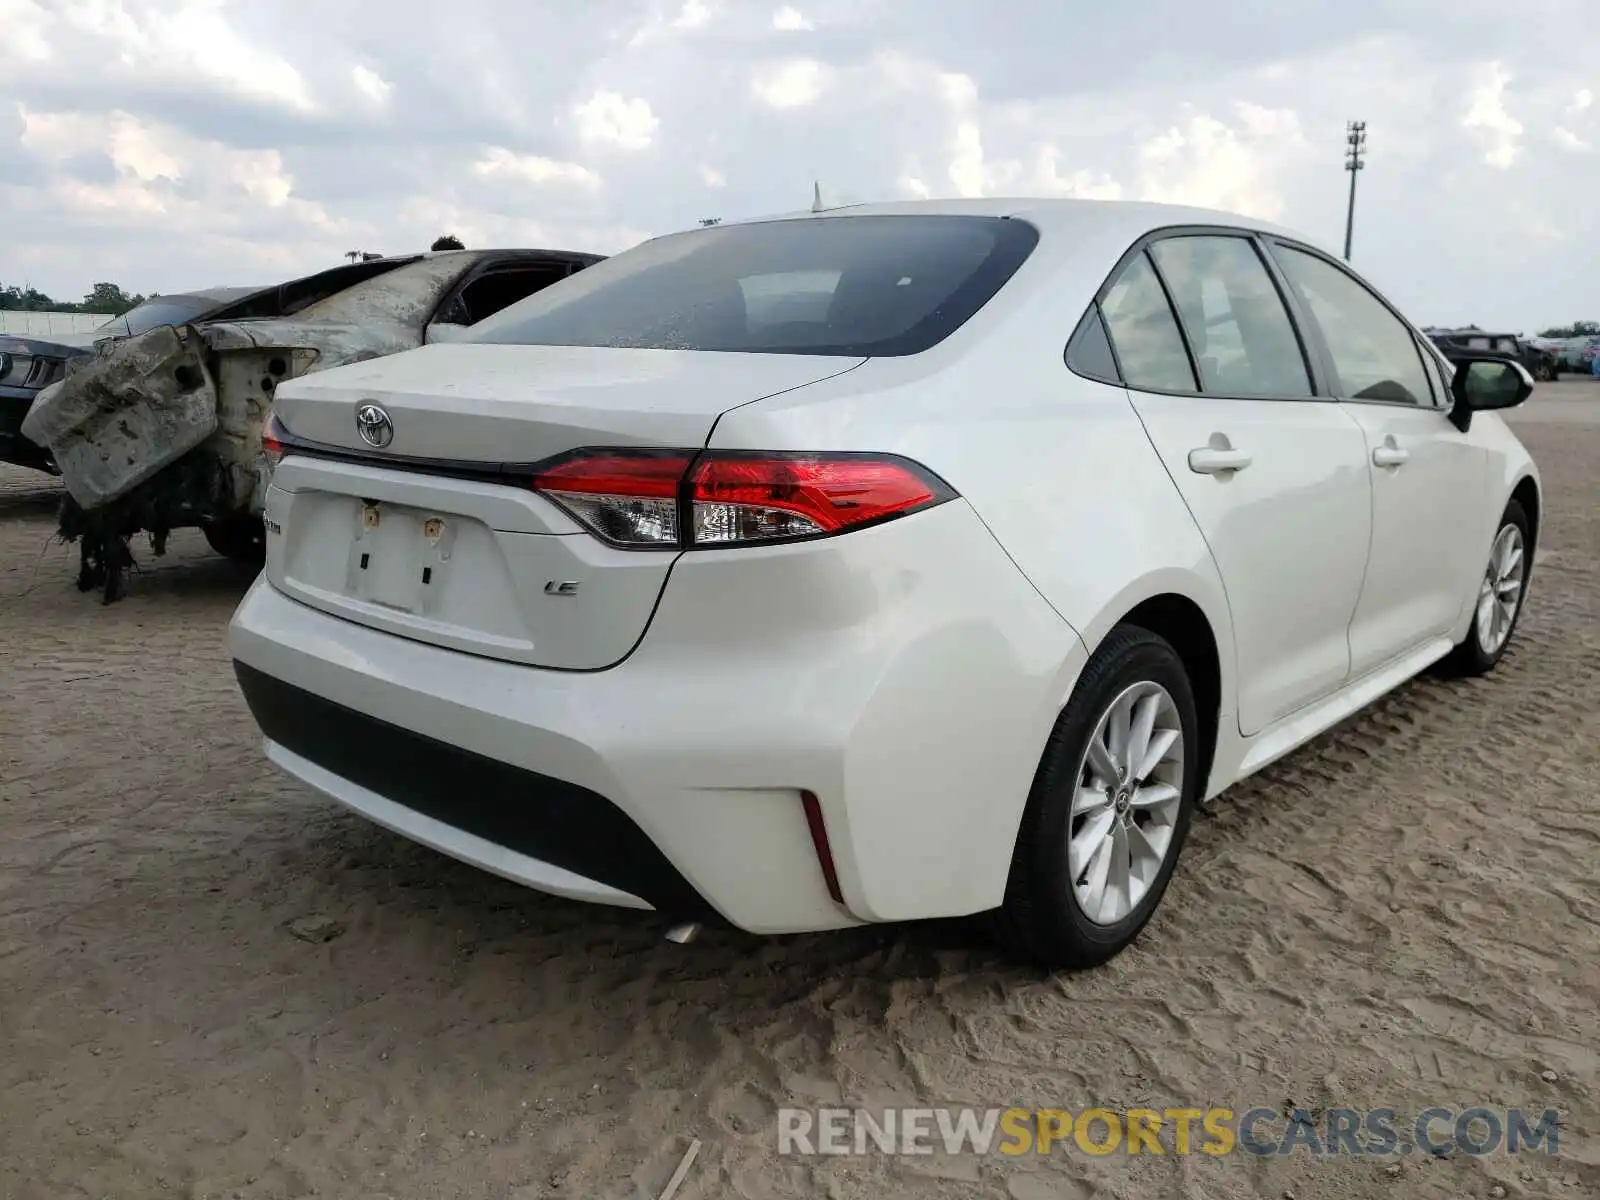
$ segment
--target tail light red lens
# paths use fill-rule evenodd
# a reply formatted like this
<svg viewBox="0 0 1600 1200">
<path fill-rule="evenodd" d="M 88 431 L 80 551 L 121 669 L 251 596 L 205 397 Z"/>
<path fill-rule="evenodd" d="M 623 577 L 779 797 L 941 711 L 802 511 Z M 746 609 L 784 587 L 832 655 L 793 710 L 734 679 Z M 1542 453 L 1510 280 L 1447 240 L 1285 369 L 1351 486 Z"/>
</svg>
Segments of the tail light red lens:
<svg viewBox="0 0 1600 1200">
<path fill-rule="evenodd" d="M 693 455 L 689 453 L 657 455 L 600 452 L 576 455 L 535 474 L 531 486 L 548 496 L 599 537 L 619 546 L 673 548 L 680 544 L 679 494 Z"/>
<path fill-rule="evenodd" d="M 262 451 L 266 459 L 269 469 L 275 468 L 284 456 L 285 450 L 284 438 L 286 433 L 274 413 L 269 412 L 262 429 L 261 438 Z"/>
<path fill-rule="evenodd" d="M 742 452 L 671 452 L 581 451 L 535 474 L 531 483 L 596 535 L 618 546 L 668 548 L 732 546 L 787 541 L 832 535 L 897 517 L 945 501 L 954 495 L 947 485 L 917 464 L 895 456 Z"/>
<path fill-rule="evenodd" d="M 703 458 L 691 473 L 690 490 L 694 513 L 694 544 L 720 544 L 815 536 L 878 521 L 933 503 L 939 495 L 936 484 L 917 470 L 897 460 L 862 457 L 770 457 L 756 455 Z"/>
</svg>

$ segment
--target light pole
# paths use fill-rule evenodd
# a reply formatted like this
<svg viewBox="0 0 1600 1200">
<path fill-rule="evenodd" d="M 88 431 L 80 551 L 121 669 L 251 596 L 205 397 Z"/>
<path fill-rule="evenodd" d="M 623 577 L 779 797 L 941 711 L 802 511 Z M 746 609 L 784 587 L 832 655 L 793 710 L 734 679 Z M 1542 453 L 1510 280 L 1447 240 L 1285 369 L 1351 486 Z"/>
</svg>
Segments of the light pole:
<svg viewBox="0 0 1600 1200">
<path fill-rule="evenodd" d="M 1353 224 L 1357 174 L 1365 165 L 1364 157 L 1367 139 L 1365 121 L 1349 121 L 1347 125 L 1345 169 L 1350 175 L 1350 184 L 1344 254 L 1345 261 L 1350 261 L 1353 235 Z"/>
</svg>

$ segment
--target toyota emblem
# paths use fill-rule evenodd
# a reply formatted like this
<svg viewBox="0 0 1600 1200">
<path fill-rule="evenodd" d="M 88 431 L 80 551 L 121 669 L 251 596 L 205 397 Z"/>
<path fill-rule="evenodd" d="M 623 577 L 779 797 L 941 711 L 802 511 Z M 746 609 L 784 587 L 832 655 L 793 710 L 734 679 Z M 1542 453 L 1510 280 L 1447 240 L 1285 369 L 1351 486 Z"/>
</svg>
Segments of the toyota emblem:
<svg viewBox="0 0 1600 1200">
<path fill-rule="evenodd" d="M 382 449 L 389 445 L 394 435 L 393 423 L 388 413 L 379 405 L 368 403 L 358 407 L 355 416 L 356 428 L 362 440 L 373 448 Z"/>
</svg>

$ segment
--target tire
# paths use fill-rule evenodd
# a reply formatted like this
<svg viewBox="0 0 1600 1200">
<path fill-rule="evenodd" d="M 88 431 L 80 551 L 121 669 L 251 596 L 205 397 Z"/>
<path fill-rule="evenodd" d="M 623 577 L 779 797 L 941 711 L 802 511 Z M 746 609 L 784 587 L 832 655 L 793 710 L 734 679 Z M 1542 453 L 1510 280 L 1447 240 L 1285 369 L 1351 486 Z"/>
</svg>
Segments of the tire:
<svg viewBox="0 0 1600 1200">
<path fill-rule="evenodd" d="M 1480 582 L 1472 621 L 1465 637 L 1440 664 L 1442 672 L 1449 675 L 1471 677 L 1487 674 L 1500 660 L 1510 643 L 1523 609 L 1531 576 L 1533 546 L 1530 523 L 1520 503 L 1514 499 L 1508 503 L 1491 544 L 1489 563 Z M 1514 569 L 1498 580 L 1499 585 L 1515 583 L 1515 591 L 1501 590 L 1497 585 L 1497 573 L 1502 562 L 1502 545 L 1512 541 L 1521 554 Z M 1492 587 L 1511 603 L 1510 613 L 1501 603 L 1492 620 L 1485 617 L 1487 600 Z"/>
<path fill-rule="evenodd" d="M 1162 899 L 1186 837 L 1199 785 L 1200 735 L 1191 685 L 1180 657 L 1166 640 L 1138 626 L 1118 626 L 1090 658 L 1049 739 L 1024 813 L 1003 906 L 990 915 L 991 933 L 1010 949 L 1051 969 L 1085 969 L 1105 962 L 1134 942 Z M 1090 763 L 1091 747 L 1120 701 L 1125 705 L 1131 692 L 1134 712 L 1154 698 L 1156 731 L 1178 731 L 1176 762 L 1170 755 L 1143 776 L 1147 786 L 1134 788 L 1131 805 L 1125 789 L 1078 787 L 1087 770 L 1099 776 Z M 1129 879 L 1144 875 L 1145 889 L 1129 906 L 1132 890 L 1109 889 L 1098 905 L 1092 885 L 1103 854 L 1130 864 Z M 1152 847 L 1164 837 L 1164 851 L 1158 865 L 1147 862 L 1136 874 L 1126 848 Z M 1157 784 L 1177 793 L 1156 805 Z M 1073 812 L 1075 798 L 1090 805 L 1088 811 Z M 1106 821 L 1110 822 L 1105 838 L 1094 836 Z M 1133 689 L 1147 689 L 1141 700 Z"/>
<path fill-rule="evenodd" d="M 265 531 L 260 518 L 247 517 L 224 519 L 203 524 L 202 531 L 211 548 L 220 555 L 234 562 L 259 568 L 265 561 Z"/>
</svg>

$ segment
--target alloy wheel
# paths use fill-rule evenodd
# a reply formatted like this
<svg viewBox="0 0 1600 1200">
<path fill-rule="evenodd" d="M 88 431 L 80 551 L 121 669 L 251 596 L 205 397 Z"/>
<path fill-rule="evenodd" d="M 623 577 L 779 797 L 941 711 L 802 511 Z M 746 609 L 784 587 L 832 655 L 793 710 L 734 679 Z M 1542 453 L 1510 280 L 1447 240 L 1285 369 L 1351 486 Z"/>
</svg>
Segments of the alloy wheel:
<svg viewBox="0 0 1600 1200">
<path fill-rule="evenodd" d="M 1181 805 L 1184 770 L 1184 737 L 1179 712 L 1171 695 L 1159 684 L 1148 681 L 1132 684 L 1111 701 L 1097 722 L 1076 773 L 1068 840 L 1068 861 L 1074 895 L 1083 914 L 1096 925 L 1112 925 L 1126 918 L 1142 901 L 1159 874 L 1171 845 Z"/>
<path fill-rule="evenodd" d="M 1476 613 L 1477 636 L 1484 652 L 1492 656 L 1498 653 L 1508 638 L 1521 601 L 1526 566 L 1524 538 L 1521 531 L 1515 524 L 1507 523 L 1497 535 L 1480 589 Z"/>
</svg>

